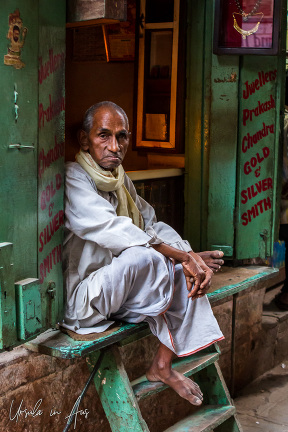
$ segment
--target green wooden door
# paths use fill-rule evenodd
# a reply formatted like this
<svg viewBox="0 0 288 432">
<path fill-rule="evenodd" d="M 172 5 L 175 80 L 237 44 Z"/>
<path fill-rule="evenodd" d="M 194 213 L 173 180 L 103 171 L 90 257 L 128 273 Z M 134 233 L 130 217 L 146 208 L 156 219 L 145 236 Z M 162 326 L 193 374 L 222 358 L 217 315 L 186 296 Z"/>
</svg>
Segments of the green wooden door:
<svg viewBox="0 0 288 432">
<path fill-rule="evenodd" d="M 62 292 L 61 251 L 49 252 L 43 243 L 42 251 L 40 235 L 48 225 L 50 230 L 51 244 L 54 248 L 61 243 L 61 228 L 63 217 L 62 189 L 63 177 L 63 149 L 54 164 L 59 143 L 63 143 L 63 114 L 59 114 L 59 103 L 56 99 L 61 92 L 63 98 L 63 83 L 65 40 L 65 1 L 45 1 L 19 0 L 16 5 L 10 0 L 5 0 L 1 2 L 0 21 L 0 69 L 1 91 L 0 116 L 1 125 L 0 146 L 0 296 L 0 349 L 19 343 L 51 324 L 55 324 L 62 306 Z M 50 280 L 56 285 L 57 293 L 48 294 L 46 289 L 52 286 L 43 275 L 41 264 L 45 261 L 44 255 L 49 257 L 49 268 L 54 267 Z M 44 203 L 50 207 L 43 209 Z M 47 124 L 43 125 L 43 117 Z M 56 259 L 58 265 L 53 265 Z"/>
<path fill-rule="evenodd" d="M 38 130 L 37 118 L 38 98 L 38 11 L 32 0 L 22 0 L 17 3 L 17 10 L 11 1 L 5 0 L 1 2 L 0 25 L 1 30 L 0 45 L 1 58 L 0 63 L 1 91 L 0 116 L 1 124 L 0 147 L 0 185 L 0 236 L 2 255 L 0 264 L 1 270 L 1 337 L 0 348 L 14 344 L 17 337 L 16 318 L 15 282 L 29 278 L 37 279 L 37 152 Z"/>
<path fill-rule="evenodd" d="M 226 258 L 233 259 L 265 258 L 273 255 L 273 244 L 277 237 L 279 217 L 279 175 L 282 171 L 279 155 L 281 123 L 281 102 L 284 92 L 285 49 L 286 35 L 286 5 L 284 1 L 280 37 L 280 46 L 278 56 L 259 56 L 213 55 L 213 36 L 214 2 L 210 0 L 204 2 L 188 3 L 188 19 L 186 119 L 186 169 L 185 202 L 186 209 L 185 232 L 188 239 L 195 250 L 222 249 Z"/>
<path fill-rule="evenodd" d="M 283 73 L 281 66 L 281 58 L 269 57 L 262 57 L 260 61 L 252 57 L 245 56 L 241 65 L 239 96 L 239 128 L 238 151 L 238 188 L 236 196 L 236 243 L 237 259 L 258 257 L 265 258 L 273 253 L 274 231 L 274 226 L 277 222 L 276 206 L 279 147 L 280 102 L 281 88 L 284 92 Z"/>
<path fill-rule="evenodd" d="M 0 214 L 0 242 L 13 242 L 14 256 L 14 272 L 16 280 L 31 277 L 37 277 L 37 255 L 35 246 L 37 242 L 37 232 L 35 228 L 37 224 L 37 136 L 38 126 L 37 122 L 38 96 L 38 10 L 34 6 L 33 0 L 24 0 L 17 2 L 19 14 L 11 1 L 5 0 L 1 2 L 0 26 L 1 30 L 0 43 L 0 66 L 1 88 L 0 116 L 1 122 L 0 149 L 1 153 L 0 162 L 1 201 Z M 20 28 L 20 38 L 23 42 L 22 34 L 27 27 L 27 34 L 24 40 L 23 48 L 18 47 L 21 52 L 18 60 L 11 52 L 11 40 L 6 38 L 11 29 L 13 33 L 13 28 Z M 13 144 L 19 144 L 30 148 L 9 147 Z M 9 65 L 9 61 L 15 61 L 14 65 Z M 11 24 L 9 29 L 9 15 Z"/>
</svg>

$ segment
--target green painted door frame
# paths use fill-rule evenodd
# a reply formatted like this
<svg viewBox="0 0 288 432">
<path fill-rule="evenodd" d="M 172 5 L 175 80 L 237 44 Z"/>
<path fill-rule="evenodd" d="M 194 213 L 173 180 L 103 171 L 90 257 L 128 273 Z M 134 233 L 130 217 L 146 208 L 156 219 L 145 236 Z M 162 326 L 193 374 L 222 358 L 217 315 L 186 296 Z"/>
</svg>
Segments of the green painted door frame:
<svg viewBox="0 0 288 432">
<path fill-rule="evenodd" d="M 2 31 L 0 39 L 0 75 L 2 94 L 0 109 L 1 132 L 0 141 L 0 349 L 18 344 L 56 323 L 62 315 L 63 305 L 63 291 L 61 257 L 63 214 L 64 138 L 65 87 L 64 82 L 66 0 L 43 0 L 36 2 L 29 0 L 19 0 L 16 5 L 13 0 L 3 0 L 1 4 L 0 21 Z"/>
</svg>

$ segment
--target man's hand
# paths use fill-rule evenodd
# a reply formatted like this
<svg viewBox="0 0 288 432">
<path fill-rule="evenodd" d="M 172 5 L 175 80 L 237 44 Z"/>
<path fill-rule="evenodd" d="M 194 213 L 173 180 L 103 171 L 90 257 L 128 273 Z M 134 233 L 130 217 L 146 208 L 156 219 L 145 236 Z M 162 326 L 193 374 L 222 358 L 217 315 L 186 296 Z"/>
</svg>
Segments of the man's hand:
<svg viewBox="0 0 288 432">
<path fill-rule="evenodd" d="M 188 256 L 193 259 L 182 262 L 183 269 L 186 280 L 187 288 L 190 292 L 187 296 L 193 300 L 202 297 L 207 293 L 209 289 L 211 284 L 211 280 L 213 272 L 204 262 L 198 255 L 191 251 Z M 194 282 L 194 286 L 192 290 L 192 288 Z"/>
<path fill-rule="evenodd" d="M 197 254 L 192 251 L 188 253 L 174 248 L 171 246 L 164 243 L 159 244 L 155 244 L 151 245 L 154 249 L 161 253 L 165 256 L 173 259 L 178 262 L 182 263 L 183 270 L 185 277 L 188 291 L 189 291 L 188 297 L 193 300 L 204 296 L 208 290 L 210 286 L 213 273 L 211 269 L 209 269 L 201 258 Z M 193 284 L 194 284 L 194 288 L 192 289 Z"/>
<path fill-rule="evenodd" d="M 205 272 L 206 278 L 204 279 L 208 281 L 203 290 L 200 286 L 200 290 L 198 293 L 201 297 L 206 294 L 209 291 L 211 284 L 213 274 L 213 270 L 209 267 L 207 265 L 201 257 L 196 253 L 192 251 L 190 251 L 189 254 L 195 259 L 200 268 Z"/>
</svg>

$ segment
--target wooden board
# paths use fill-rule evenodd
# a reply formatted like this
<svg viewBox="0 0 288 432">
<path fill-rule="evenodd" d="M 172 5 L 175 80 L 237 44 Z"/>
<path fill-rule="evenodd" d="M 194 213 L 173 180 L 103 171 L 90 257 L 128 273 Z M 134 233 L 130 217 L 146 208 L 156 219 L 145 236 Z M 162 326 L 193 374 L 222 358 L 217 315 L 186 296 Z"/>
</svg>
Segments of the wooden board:
<svg viewBox="0 0 288 432">
<path fill-rule="evenodd" d="M 25 344 L 25 347 L 33 351 L 57 357 L 69 359 L 85 356 L 90 353 L 98 350 L 138 333 L 142 335 L 141 330 L 147 328 L 147 323 L 133 324 L 124 323 L 120 326 L 99 334 L 91 341 L 76 341 L 67 335 L 58 330 L 49 330 L 33 340 Z"/>
<path fill-rule="evenodd" d="M 278 269 L 262 266 L 249 266 L 245 267 L 222 267 L 221 271 L 213 276 L 212 283 L 208 296 L 210 303 L 212 303 L 228 296 L 252 287 L 260 282 L 266 281 L 274 276 L 278 273 Z"/>
<path fill-rule="evenodd" d="M 205 406 L 195 413 L 188 417 L 182 420 L 166 430 L 165 432 L 209 432 L 231 417 L 236 411 L 235 407 L 231 406 L 209 406 Z"/>
</svg>

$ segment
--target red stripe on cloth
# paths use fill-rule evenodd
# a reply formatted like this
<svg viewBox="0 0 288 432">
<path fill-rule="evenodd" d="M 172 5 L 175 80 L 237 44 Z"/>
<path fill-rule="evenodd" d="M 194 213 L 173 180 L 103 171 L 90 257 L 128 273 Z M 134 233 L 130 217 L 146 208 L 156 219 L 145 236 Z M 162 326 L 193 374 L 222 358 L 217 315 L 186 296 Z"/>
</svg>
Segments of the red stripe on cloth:
<svg viewBox="0 0 288 432">
<path fill-rule="evenodd" d="M 200 351 L 217 342 L 225 339 L 225 337 L 223 336 L 197 349 L 188 353 L 179 355 L 176 352 L 176 350 L 172 335 L 168 327 L 167 321 L 164 315 L 163 314 L 163 318 L 166 324 L 172 346 L 176 353 L 177 357 L 181 357 L 188 356 Z"/>
<path fill-rule="evenodd" d="M 162 315 L 164 320 L 166 324 L 170 339 L 171 343 L 171 344 L 174 350 L 176 351 L 172 335 L 168 327 L 167 321 L 164 315 Z"/>
<path fill-rule="evenodd" d="M 218 342 L 219 341 L 223 340 L 226 338 L 223 336 L 220 338 L 215 340 L 210 343 L 206 344 L 206 345 L 195 350 L 186 354 L 179 355 L 177 354 L 178 357 L 182 357 L 186 356 L 191 355 L 206 348 L 214 343 Z"/>
</svg>

